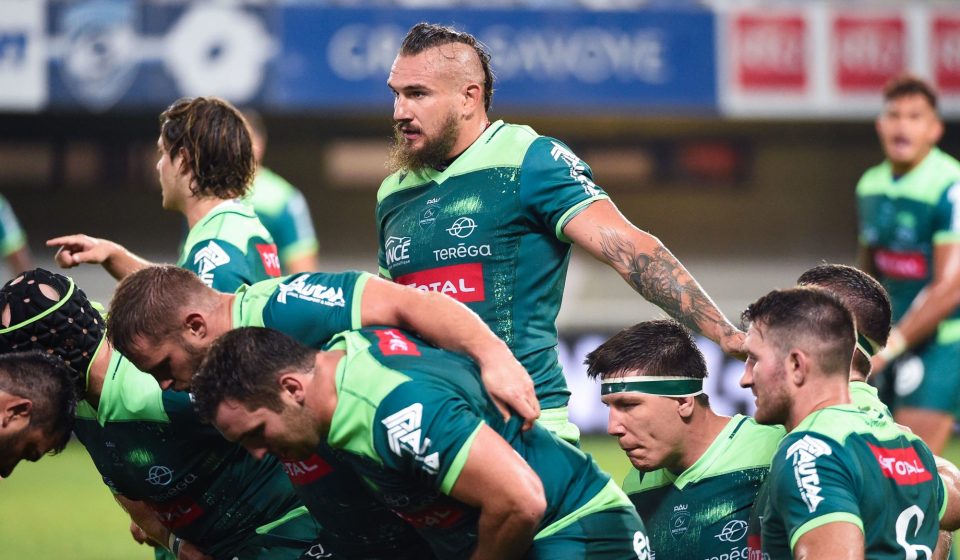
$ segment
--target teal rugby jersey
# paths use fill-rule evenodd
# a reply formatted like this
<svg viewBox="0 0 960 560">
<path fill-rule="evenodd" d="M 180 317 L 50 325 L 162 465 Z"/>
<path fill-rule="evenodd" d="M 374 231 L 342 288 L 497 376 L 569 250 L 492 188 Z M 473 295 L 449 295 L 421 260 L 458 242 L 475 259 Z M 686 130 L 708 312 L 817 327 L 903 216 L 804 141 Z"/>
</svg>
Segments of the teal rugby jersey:
<svg viewBox="0 0 960 560">
<path fill-rule="evenodd" d="M 252 206 L 254 211 L 275 242 L 279 253 L 280 261 L 284 268 L 291 259 L 307 254 L 314 254 L 318 249 L 318 242 L 309 209 L 303 194 L 283 178 L 267 168 L 261 166 L 253 182 L 250 194 L 244 199 Z"/>
<path fill-rule="evenodd" d="M 625 478 L 623 488 L 637 509 L 649 534 L 651 547 L 657 559 L 689 558 L 693 560 L 708 560 L 721 557 L 746 560 L 748 516 L 757 490 L 767 475 L 773 455 L 785 432 L 781 426 L 759 426 L 752 418 L 738 415 L 731 419 L 703 455 L 689 468 L 678 476 L 665 469 L 642 473 L 634 469 Z"/>
<path fill-rule="evenodd" d="M 412 528 L 378 502 L 363 483 L 343 461 L 340 453 L 322 445 L 315 455 L 305 461 L 285 461 L 285 466 L 297 492 L 312 514 L 327 529 L 329 549 L 348 557 L 396 559 L 429 557 L 428 548 Z M 281 331 L 305 345 L 319 349 L 338 332 L 360 327 L 360 304 L 364 287 L 371 274 L 363 272 L 303 273 L 257 283 L 239 288 L 233 307 L 233 326 L 264 326 Z"/>
<path fill-rule="evenodd" d="M 397 172 L 383 181 L 378 194 L 379 267 L 382 275 L 402 284 L 443 292 L 468 305 L 505 341 L 533 378 L 543 409 L 566 407 L 569 396 L 557 357 L 556 319 L 560 306 L 571 247 L 562 231 L 567 222 L 594 201 L 608 196 L 592 181 L 590 168 L 558 140 L 537 135 L 531 128 L 496 121 L 443 172 L 428 168 L 419 174 Z"/>
<path fill-rule="evenodd" d="M 434 348 L 400 329 L 380 327 L 340 333 L 326 349 L 346 351 L 336 371 L 337 405 L 326 442 L 333 448 L 342 450 L 358 474 L 365 478 L 380 500 L 419 530 L 439 558 L 465 559 L 476 544 L 479 511 L 449 497 L 481 425 L 487 424 L 498 433 L 527 461 L 543 482 L 548 505 L 533 546 L 592 513 L 631 506 L 628 499 L 591 458 L 538 425 L 523 433 L 518 417 L 505 422 L 482 387 L 476 366 L 463 356 Z M 640 519 L 636 520 L 638 538 L 632 531 L 627 537 L 644 541 Z"/>
<path fill-rule="evenodd" d="M 232 292 L 240 286 L 280 275 L 280 266 L 276 247 L 272 239 L 249 206 L 236 200 L 227 200 L 217 206 L 190 229 L 176 265 L 194 272 L 209 286 L 221 292 Z"/>
<path fill-rule="evenodd" d="M 894 178 L 889 161 L 867 170 L 857 185 L 860 243 L 873 250 L 873 263 L 879 279 L 890 295 L 894 322 L 899 321 L 921 289 L 933 279 L 933 249 L 936 244 L 960 242 L 960 207 L 957 203 L 960 191 L 956 184 L 960 177 L 960 163 L 935 147 L 917 167 L 902 177 Z M 943 344 L 960 341 L 960 308 L 939 327 L 937 338 Z"/>
<path fill-rule="evenodd" d="M 23 248 L 26 244 L 26 237 L 9 202 L 2 196 L 0 196 L 0 256 L 5 257 Z"/>
<path fill-rule="evenodd" d="M 79 406 L 75 433 L 88 452 L 106 484 L 114 493 L 151 504 L 167 528 L 215 557 L 228 556 L 243 549 L 249 539 L 257 538 L 256 529 L 281 519 L 302 506 L 279 462 L 271 456 L 257 462 L 239 445 L 228 442 L 210 425 L 198 420 L 188 393 L 162 391 L 154 378 L 138 370 L 116 351 L 112 353 L 97 410 L 84 400 Z"/>
<path fill-rule="evenodd" d="M 760 514 L 762 555 L 773 560 L 792 557 L 792 551 L 798 539 L 810 530 L 829 522 L 848 522 L 857 525 L 864 533 L 866 557 L 876 560 L 931 557 L 936 544 L 940 518 L 946 507 L 945 490 L 937 472 L 933 456 L 927 447 L 915 436 L 903 432 L 886 416 L 861 412 L 854 405 L 838 405 L 814 412 L 786 436 L 775 454 L 769 477 L 768 500 Z"/>
</svg>

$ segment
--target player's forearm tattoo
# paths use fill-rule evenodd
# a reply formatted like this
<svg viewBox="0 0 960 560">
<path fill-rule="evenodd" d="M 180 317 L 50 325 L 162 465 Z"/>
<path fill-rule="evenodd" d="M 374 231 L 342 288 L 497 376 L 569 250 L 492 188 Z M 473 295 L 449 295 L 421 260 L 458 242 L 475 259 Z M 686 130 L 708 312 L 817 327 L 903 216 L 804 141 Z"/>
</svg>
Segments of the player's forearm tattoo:
<svg viewBox="0 0 960 560">
<path fill-rule="evenodd" d="M 713 335 L 728 336 L 737 332 L 702 289 L 673 255 L 663 245 L 659 246 L 650 254 L 639 251 L 633 243 L 612 229 L 601 229 L 601 250 L 605 258 L 622 273 L 629 284 L 646 299 L 658 306 L 672 317 L 692 330 L 709 336 Z"/>
</svg>

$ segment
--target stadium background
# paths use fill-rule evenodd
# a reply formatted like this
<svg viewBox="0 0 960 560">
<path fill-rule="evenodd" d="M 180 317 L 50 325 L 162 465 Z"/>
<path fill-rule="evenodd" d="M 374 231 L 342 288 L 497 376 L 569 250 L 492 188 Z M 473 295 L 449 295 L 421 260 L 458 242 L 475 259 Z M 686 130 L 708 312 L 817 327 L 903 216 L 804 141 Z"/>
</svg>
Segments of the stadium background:
<svg viewBox="0 0 960 560">
<path fill-rule="evenodd" d="M 853 263 L 856 231 L 853 186 L 861 172 L 881 158 L 872 122 L 881 105 L 878 90 L 889 77 L 907 69 L 932 80 L 942 93 L 946 152 L 960 155 L 960 7 L 951 2 L 551 0 L 320 0 L 188 2 L 173 0 L 0 0 L 0 189 L 18 213 L 39 265 L 53 267 L 44 238 L 75 231 L 112 239 L 153 260 L 172 262 L 183 231 L 180 217 L 161 210 L 154 163 L 158 112 L 179 96 L 219 95 L 263 113 L 270 135 L 265 163 L 304 191 L 312 209 L 325 269 L 377 269 L 373 209 L 390 135 L 391 96 L 384 83 L 400 39 L 409 25 L 422 20 L 450 23 L 474 33 L 490 46 L 498 79 L 492 117 L 532 125 L 538 132 L 562 139 L 594 169 L 595 177 L 634 223 L 658 235 L 688 267 L 731 318 L 768 289 L 791 285 L 800 272 L 821 261 Z M 125 534 L 126 523 L 79 446 L 73 444 L 63 456 L 20 467 L 14 477 L 0 483 L 0 558 L 147 558 Z M 560 320 L 561 354 L 573 393 L 572 416 L 587 431 L 603 433 L 605 419 L 595 385 L 583 379 L 581 356 L 618 328 L 662 314 L 635 294 L 612 272 L 575 250 Z M 742 368 L 705 343 L 711 375 L 707 388 L 721 412 L 750 411 L 751 396 L 736 386 Z M 97 267 L 84 267 L 71 272 L 91 297 L 107 302 L 115 282 Z M 584 443 L 618 479 L 628 467 L 609 437 L 588 437 Z"/>
</svg>

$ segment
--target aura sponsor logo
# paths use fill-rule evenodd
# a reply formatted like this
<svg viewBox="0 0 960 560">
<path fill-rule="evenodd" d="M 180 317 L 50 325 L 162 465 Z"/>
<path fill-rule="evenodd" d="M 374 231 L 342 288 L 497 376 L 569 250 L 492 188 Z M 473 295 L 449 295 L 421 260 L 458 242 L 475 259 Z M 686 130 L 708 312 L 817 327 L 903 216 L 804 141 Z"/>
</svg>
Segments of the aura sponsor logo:
<svg viewBox="0 0 960 560">
<path fill-rule="evenodd" d="M 876 446 L 868 443 L 869 448 L 877 460 L 885 477 L 896 481 L 898 485 L 914 485 L 932 480 L 932 475 L 923 465 L 915 449 L 911 447 L 896 449 L 889 449 Z"/>
<path fill-rule="evenodd" d="M 316 282 L 307 282 L 311 275 L 303 274 L 286 283 L 277 284 L 279 292 L 276 298 L 278 303 L 287 304 L 288 297 L 332 307 L 345 307 L 345 301 L 342 288 L 328 287 Z"/>
<path fill-rule="evenodd" d="M 212 286 L 214 277 L 214 270 L 218 267 L 229 263 L 231 259 L 224 249 L 214 241 L 211 240 L 206 246 L 198 251 L 195 255 L 193 264 L 197 267 L 198 275 L 206 285 Z"/>
<path fill-rule="evenodd" d="M 824 498 L 820 496 L 821 491 L 819 478 L 816 467 L 816 461 L 818 457 L 832 454 L 830 447 L 819 439 L 806 434 L 803 438 L 793 443 L 786 452 L 786 457 L 792 460 L 796 482 L 802 499 L 807 506 L 810 513 L 814 513 Z"/>
<path fill-rule="evenodd" d="M 399 276 L 395 279 L 397 283 L 410 286 L 425 291 L 435 291 L 444 293 L 463 303 L 485 301 L 485 294 L 483 278 L 483 269 L 481 263 L 470 263 L 434 268 Z"/>
<path fill-rule="evenodd" d="M 570 151 L 569 149 L 553 140 L 552 144 L 551 155 L 555 161 L 564 160 L 570 169 L 570 176 L 581 184 L 586 194 L 590 196 L 596 196 L 601 194 L 601 192 L 590 178 L 585 175 L 586 167 L 582 160 Z"/>
<path fill-rule="evenodd" d="M 411 241 L 411 237 L 401 237 L 391 236 L 386 239 L 384 246 L 385 249 L 386 263 L 388 267 L 405 264 L 409 262 L 409 248 Z"/>
<path fill-rule="evenodd" d="M 391 330 L 377 330 L 375 333 L 379 340 L 379 348 L 384 355 L 400 355 L 421 356 L 420 352 L 416 345 L 399 331 L 390 329 Z"/>
<path fill-rule="evenodd" d="M 450 235 L 459 238 L 467 238 L 473 233 L 477 226 L 476 222 L 471 217 L 460 217 L 454 221 L 452 225 L 448 228 L 446 230 Z"/>
<path fill-rule="evenodd" d="M 430 474 L 437 474 L 439 466 L 439 456 L 437 451 L 427 455 L 431 442 L 430 438 L 423 437 L 421 427 L 423 407 L 422 403 L 414 403 L 381 421 L 388 431 L 388 443 L 392 452 L 401 457 L 405 453 L 412 454 L 417 462 L 421 463 L 423 470 Z"/>
</svg>

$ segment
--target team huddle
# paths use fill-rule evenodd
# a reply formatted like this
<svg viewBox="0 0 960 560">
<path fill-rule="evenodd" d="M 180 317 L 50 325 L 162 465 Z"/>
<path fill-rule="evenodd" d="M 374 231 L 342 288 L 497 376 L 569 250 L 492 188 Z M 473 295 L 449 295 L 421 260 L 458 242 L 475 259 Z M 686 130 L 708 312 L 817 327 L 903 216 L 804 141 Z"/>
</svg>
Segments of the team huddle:
<svg viewBox="0 0 960 560">
<path fill-rule="evenodd" d="M 0 288 L 0 476 L 8 477 L 19 462 L 62 450 L 73 433 L 130 519 L 133 538 L 153 545 L 158 559 L 673 559 L 945 559 L 960 521 L 960 471 L 941 458 L 960 391 L 960 328 L 954 328 L 960 279 L 960 212 L 952 205 L 960 164 L 934 147 L 942 131 L 932 90 L 918 79 L 903 77 L 889 86 L 878 129 L 888 159 L 860 181 L 862 268 L 824 263 L 809 270 L 793 286 L 760 296 L 741 316 L 746 333 L 731 323 L 660 240 L 630 224 L 592 177 L 591 169 L 560 141 L 487 116 L 494 88 L 489 54 L 471 35 L 435 24 L 417 24 L 405 37 L 387 80 L 394 102 L 395 141 L 376 203 L 380 277 L 364 272 L 317 272 L 313 235 L 277 246 L 281 237 L 296 237 L 296 224 L 267 228 L 250 193 L 262 151 L 255 121 L 216 97 L 179 100 L 162 113 L 157 166 L 164 208 L 184 214 L 189 229 L 177 266 L 152 264 L 114 242 L 78 234 L 51 239 L 61 267 L 98 263 L 119 281 L 106 315 L 69 277 L 38 268 L 23 272 Z M 587 369 L 609 411 L 608 428 L 634 467 L 621 486 L 579 449 L 579 429 L 568 420 L 569 393 L 557 357 L 556 325 L 572 244 L 579 245 L 671 317 L 626 327 L 586 356 Z M 690 331 L 703 335 L 746 363 L 741 383 L 756 396 L 756 415 L 725 417 L 713 411 L 703 385 L 708 369 Z M 283 198 L 305 206 L 287 184 L 285 194 L 259 195 L 275 211 Z M 867 382 L 872 373 L 892 390 L 889 399 Z"/>
</svg>

